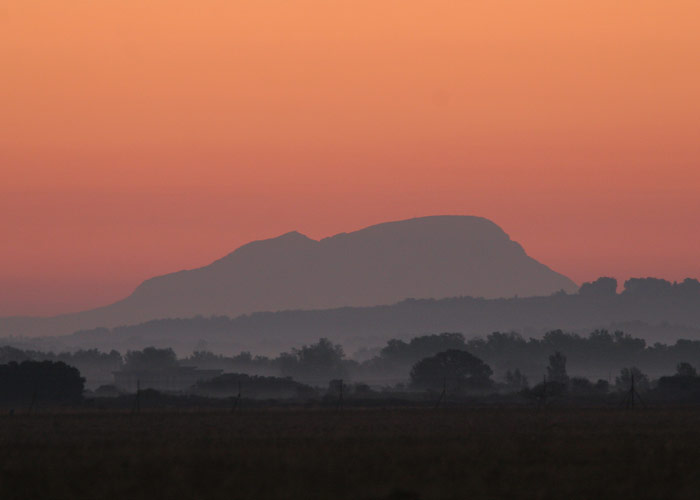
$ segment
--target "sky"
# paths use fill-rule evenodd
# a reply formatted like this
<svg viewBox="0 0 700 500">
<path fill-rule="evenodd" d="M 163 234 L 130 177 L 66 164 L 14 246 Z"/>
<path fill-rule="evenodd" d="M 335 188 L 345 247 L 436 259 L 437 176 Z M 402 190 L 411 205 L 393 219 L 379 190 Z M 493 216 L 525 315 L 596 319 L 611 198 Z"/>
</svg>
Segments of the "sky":
<svg viewBox="0 0 700 500">
<path fill-rule="evenodd" d="M 478 215 L 492 219 L 535 258 L 579 283 L 601 277 L 655 276 L 673 280 L 700 276 L 700 6 L 697 1 L 518 0 L 350 0 L 196 0 L 24 0 L 0 5 L 0 315 L 46 315 L 92 308 L 125 297 L 143 280 L 155 275 L 205 265 L 251 240 L 272 237 L 295 229 L 315 239 L 389 220 L 440 214 Z"/>
</svg>

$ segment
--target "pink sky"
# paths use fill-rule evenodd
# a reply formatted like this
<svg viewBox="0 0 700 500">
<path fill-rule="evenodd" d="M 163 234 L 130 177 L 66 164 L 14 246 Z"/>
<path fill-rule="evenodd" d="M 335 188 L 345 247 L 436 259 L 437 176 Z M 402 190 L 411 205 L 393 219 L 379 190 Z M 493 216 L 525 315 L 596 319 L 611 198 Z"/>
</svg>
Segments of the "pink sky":
<svg viewBox="0 0 700 500">
<path fill-rule="evenodd" d="M 205 265 L 249 241 L 298 230 L 315 239 L 389 220 L 436 214 L 470 214 L 491 218 L 537 259 L 579 282 L 602 276 L 657 276 L 673 280 L 700 276 L 700 36 L 696 26 L 700 5 L 687 1 L 489 2 L 303 2 L 125 1 L 51 3 L 28 0 L 0 9 L 1 112 L 0 130 L 0 315 L 61 313 L 98 306 L 122 298 L 149 276 Z"/>
</svg>

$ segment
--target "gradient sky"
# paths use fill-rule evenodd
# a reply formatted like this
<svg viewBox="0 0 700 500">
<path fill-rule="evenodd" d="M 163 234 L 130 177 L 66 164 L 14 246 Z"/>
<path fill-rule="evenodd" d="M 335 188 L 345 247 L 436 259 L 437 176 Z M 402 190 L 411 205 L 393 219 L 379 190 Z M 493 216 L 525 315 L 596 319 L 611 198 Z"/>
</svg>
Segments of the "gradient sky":
<svg viewBox="0 0 700 500">
<path fill-rule="evenodd" d="M 0 283 L 0 315 L 61 313 L 101 305 L 125 296 L 143 279 L 159 274 L 204 265 L 248 241 L 296 230 L 318 238 L 388 220 L 435 214 L 472 214 L 490 218 L 524 246 L 529 254 L 580 283 L 598 276 L 656 276 L 674 280 L 700 273 L 700 2 L 669 0 L 503 1 L 153 0 L 24 0 L 0 2 Z"/>
</svg>

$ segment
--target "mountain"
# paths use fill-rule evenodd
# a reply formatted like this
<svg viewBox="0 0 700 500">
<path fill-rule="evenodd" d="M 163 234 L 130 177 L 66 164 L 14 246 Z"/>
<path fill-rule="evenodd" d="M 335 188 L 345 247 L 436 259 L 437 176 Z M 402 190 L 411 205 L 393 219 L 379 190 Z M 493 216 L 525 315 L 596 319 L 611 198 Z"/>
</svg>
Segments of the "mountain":
<svg viewBox="0 0 700 500">
<path fill-rule="evenodd" d="M 394 303 L 407 298 L 439 298 L 462 296 L 491 298 L 548 295 L 558 291 L 575 292 L 578 286 L 569 279 L 533 259 L 497 225 L 484 218 L 469 216 L 433 216 L 380 224 L 350 233 L 343 233 L 317 241 L 294 231 L 275 238 L 249 243 L 205 267 L 172 273 L 147 280 L 125 299 L 108 306 L 80 313 L 49 318 L 7 318 L 0 321 L 0 335 L 16 334 L 35 335 L 59 334 L 100 326 L 108 327 L 164 318 L 218 315 L 236 316 L 261 311 L 325 309 L 346 306 L 360 307 Z"/>
</svg>

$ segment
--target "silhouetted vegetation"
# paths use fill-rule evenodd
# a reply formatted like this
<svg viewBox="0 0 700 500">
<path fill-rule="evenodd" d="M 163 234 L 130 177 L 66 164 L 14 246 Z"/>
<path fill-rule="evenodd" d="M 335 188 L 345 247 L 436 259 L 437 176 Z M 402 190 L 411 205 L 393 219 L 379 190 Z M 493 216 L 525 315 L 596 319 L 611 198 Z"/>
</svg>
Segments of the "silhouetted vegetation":
<svg viewBox="0 0 700 500">
<path fill-rule="evenodd" d="M 481 360 L 465 351 L 454 349 L 450 349 L 432 356 L 423 359 L 414 365 L 410 373 L 411 385 L 414 389 L 432 390 L 449 389 L 452 394 L 462 395 L 485 390 L 491 388 L 492 384 L 490 367 Z"/>
<path fill-rule="evenodd" d="M 290 378 L 286 378 L 250 375 L 237 373 L 229 373 L 210 380 L 198 382 L 192 389 L 193 394 L 209 397 L 237 397 L 240 393 L 241 397 L 256 399 L 292 399 L 302 400 L 317 397 L 317 392 L 311 387 L 295 381 Z"/>
<path fill-rule="evenodd" d="M 417 361 L 449 349 L 456 349 L 466 351 L 482 360 L 492 368 L 496 380 L 513 385 L 513 375 L 517 372 L 521 378 L 537 381 L 546 375 L 564 383 L 567 376 L 584 377 L 595 380 L 601 379 L 613 382 L 613 377 L 623 367 L 637 366 L 654 378 L 672 373 L 678 363 L 688 359 L 700 359 L 700 341 L 680 340 L 673 345 L 657 344 L 649 345 L 642 339 L 617 331 L 596 330 L 585 336 L 556 330 L 546 333 L 543 337 L 527 339 L 516 333 L 495 332 L 483 338 L 466 339 L 460 333 L 447 333 L 417 337 L 407 341 L 391 339 L 378 355 L 358 365 L 353 372 L 353 377 L 371 381 L 401 381 Z M 557 359 L 549 360 L 554 355 Z"/>
<path fill-rule="evenodd" d="M 237 393 L 238 381 L 246 388 L 248 398 L 293 399 L 300 401 L 337 393 L 342 385 L 344 397 L 356 400 L 402 399 L 416 401 L 421 397 L 431 399 L 445 387 L 450 397 L 458 399 L 477 395 L 481 397 L 514 395 L 509 401 L 514 403 L 553 398 L 587 401 L 591 404 L 613 403 L 617 395 L 628 392 L 634 378 L 635 390 L 651 402 L 678 398 L 690 402 L 694 401 L 698 365 L 691 360 L 700 360 L 700 341 L 680 340 L 671 345 L 656 343 L 650 346 L 642 339 L 618 331 L 596 330 L 585 336 L 554 329 L 539 338 L 525 338 L 518 334 L 498 332 L 467 340 L 462 333 L 450 332 L 420 336 L 409 339 L 392 339 L 362 362 L 348 358 L 342 346 L 324 338 L 270 358 L 245 352 L 230 357 L 200 349 L 181 359 L 172 349 L 151 347 L 129 351 L 122 357 L 118 352 L 102 353 L 95 350 L 56 354 L 22 350 L 7 346 L 0 349 L 0 361 L 12 361 L 65 359 L 79 369 L 85 366 L 91 397 L 118 397 L 121 393 L 135 392 L 138 378 L 142 388 L 153 387 L 170 393 L 197 394 L 215 397 L 230 397 Z M 119 373 L 122 381 L 116 384 L 115 373 Z M 123 381 L 133 371 L 128 385 Z"/>
<path fill-rule="evenodd" d="M 215 354 L 209 351 L 203 350 L 196 350 L 193 354 L 182 359 L 181 364 L 189 366 L 194 366 L 204 369 L 219 369 L 229 372 L 244 373 L 254 375 L 270 375 L 280 373 L 276 365 L 273 360 L 265 356 L 254 356 L 249 352 L 245 351 L 233 356 L 227 356 L 220 354 Z"/>
<path fill-rule="evenodd" d="M 23 361 L 19 363 L 13 361 L 7 364 L 0 365 L 0 402 L 4 404 L 27 403 L 33 405 L 38 402 L 56 404 L 76 404 L 81 401 L 84 388 L 84 380 L 77 369 L 69 366 L 62 362 L 42 361 Z"/>
<path fill-rule="evenodd" d="M 615 382 L 615 388 L 620 392 L 625 392 L 630 388 L 634 379 L 635 389 L 636 390 L 641 393 L 647 392 L 650 388 L 650 384 L 649 377 L 636 367 L 631 367 L 629 368 L 623 368 L 620 373 Z"/>
<path fill-rule="evenodd" d="M 509 370 L 506 372 L 505 379 L 505 388 L 507 391 L 516 392 L 529 388 L 529 382 L 526 376 L 521 373 L 519 369 L 512 370 L 514 371 Z"/>
<path fill-rule="evenodd" d="M 617 295 L 617 280 L 609 277 L 601 277 L 595 281 L 582 284 L 579 290 L 579 295 L 586 297 L 609 297 Z"/>
<path fill-rule="evenodd" d="M 13 361 L 20 362 L 29 360 L 38 361 L 49 361 L 62 362 L 78 369 L 87 382 L 94 387 L 111 383 L 113 379 L 113 372 L 121 369 L 123 361 L 120 353 L 113 349 L 109 353 L 101 352 L 96 349 L 80 350 L 73 352 L 63 352 L 57 353 L 32 350 L 23 350 L 8 346 L 0 347 L 0 364 L 5 364 Z"/>
<path fill-rule="evenodd" d="M 332 344 L 328 339 L 322 338 L 316 344 L 306 345 L 298 349 L 294 349 L 289 353 L 282 353 L 276 360 L 282 375 L 292 377 L 298 380 L 317 384 L 332 379 L 341 379 L 347 376 L 349 367 L 342 346 Z"/>
<path fill-rule="evenodd" d="M 670 346 L 680 339 L 700 339 L 700 281 L 690 278 L 678 283 L 652 278 L 634 278 L 624 283 L 621 293 L 615 293 L 619 283 L 613 278 L 602 278 L 590 283 L 584 283 L 577 294 L 559 293 L 544 297 L 489 299 L 462 297 L 439 299 L 408 299 L 396 304 L 370 307 L 350 307 L 311 311 L 299 310 L 256 313 L 232 318 L 221 316 L 155 320 L 136 325 L 87 330 L 61 337 L 38 339 L 7 337 L 1 342 L 26 350 L 67 351 L 90 348 L 105 350 L 138 350 L 150 346 L 173 349 L 182 356 L 199 350 L 232 356 L 245 351 L 272 357 L 303 344 L 309 345 L 322 337 L 352 353 L 363 348 L 374 350 L 394 338 L 403 341 L 432 332 L 460 332 L 468 338 L 494 331 L 517 331 L 525 338 L 540 338 L 545 333 L 562 326 L 580 335 L 595 330 L 624 331 L 636 338 L 644 338 L 652 345 L 658 342 Z M 578 370 L 578 362 L 573 353 L 561 351 L 569 358 L 571 370 Z M 513 367 L 500 368 L 484 358 L 497 374 Z M 534 375 L 530 369 L 520 368 L 530 376 Z M 461 347 L 445 346 L 442 350 Z M 618 370 L 619 364 L 610 369 Z"/>
<path fill-rule="evenodd" d="M 147 347 L 140 351 L 128 351 L 124 357 L 124 369 L 131 370 L 149 370 L 171 368 L 178 365 L 178 361 L 175 352 L 170 348 L 162 349 L 158 349 L 154 347 Z"/>
<path fill-rule="evenodd" d="M 566 386 L 569 382 L 569 377 L 566 368 L 566 357 L 561 352 L 557 351 L 555 353 L 549 356 L 549 363 L 547 367 L 547 375 L 549 381 L 558 383 Z"/>
</svg>

